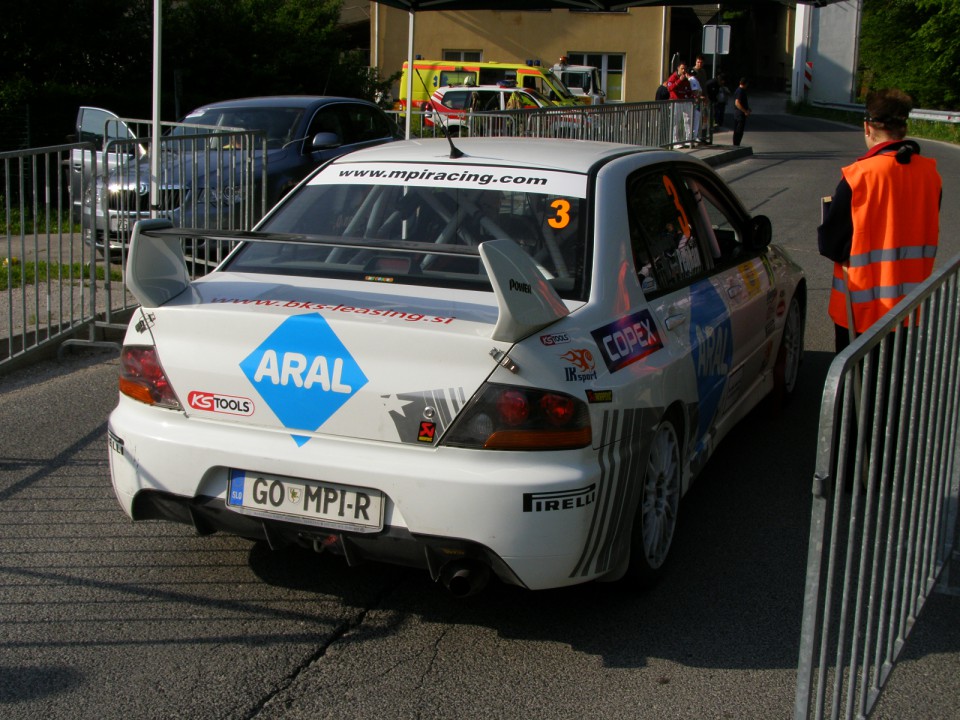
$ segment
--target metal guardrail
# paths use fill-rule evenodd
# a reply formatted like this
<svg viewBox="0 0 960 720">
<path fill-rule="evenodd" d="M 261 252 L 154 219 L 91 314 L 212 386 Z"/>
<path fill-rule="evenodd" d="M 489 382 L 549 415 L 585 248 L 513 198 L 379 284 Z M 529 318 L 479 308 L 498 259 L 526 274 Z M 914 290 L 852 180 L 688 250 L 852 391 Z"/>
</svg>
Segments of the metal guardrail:
<svg viewBox="0 0 960 720">
<path fill-rule="evenodd" d="M 920 109 L 911 111 L 909 118 L 912 119 L 955 124 L 960 122 L 960 112 L 954 111 L 924 110 Z"/>
<path fill-rule="evenodd" d="M 951 111 L 920 109 L 913 109 L 908 116 L 912 120 L 920 120 L 953 124 L 960 123 L 960 111 Z M 817 101 L 812 101 L 811 104 L 822 108 L 841 110 L 853 112 L 865 112 L 865 105 L 857 103 L 836 103 Z"/>
<path fill-rule="evenodd" d="M 829 717 L 866 718 L 874 707 L 916 619 L 956 549 L 960 421 L 960 255 L 938 271 L 835 358 L 828 372 L 821 409 L 794 720 Z"/>
</svg>

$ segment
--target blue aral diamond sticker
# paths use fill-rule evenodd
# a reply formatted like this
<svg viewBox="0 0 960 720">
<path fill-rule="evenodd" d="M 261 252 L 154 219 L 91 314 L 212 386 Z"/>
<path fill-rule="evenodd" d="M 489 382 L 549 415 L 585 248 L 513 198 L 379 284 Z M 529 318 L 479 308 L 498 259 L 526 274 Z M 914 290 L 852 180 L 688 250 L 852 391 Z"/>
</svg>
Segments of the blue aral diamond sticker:
<svg viewBox="0 0 960 720">
<path fill-rule="evenodd" d="M 357 363 L 323 317 L 316 313 L 289 317 L 255 350 L 240 363 L 240 368 L 284 426 L 292 430 L 316 431 L 368 382 Z M 293 434 L 293 439 L 301 446 L 309 440 L 308 436 Z"/>
</svg>

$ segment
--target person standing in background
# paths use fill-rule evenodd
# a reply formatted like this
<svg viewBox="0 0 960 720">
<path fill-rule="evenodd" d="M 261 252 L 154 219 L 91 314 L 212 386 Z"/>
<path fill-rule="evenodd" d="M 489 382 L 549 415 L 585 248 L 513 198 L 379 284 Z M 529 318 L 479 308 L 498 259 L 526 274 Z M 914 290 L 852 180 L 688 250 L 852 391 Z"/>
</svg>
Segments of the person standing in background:
<svg viewBox="0 0 960 720">
<path fill-rule="evenodd" d="M 704 84 L 704 89 L 709 101 L 712 105 L 713 121 L 713 130 L 716 131 L 722 125 L 726 107 L 729 97 L 730 92 L 726 85 L 725 75 L 721 72 Z"/>
<path fill-rule="evenodd" d="M 693 97 L 686 63 L 682 62 L 677 65 L 677 70 L 666 80 L 666 86 L 670 93 L 670 100 L 688 101 Z M 687 141 L 691 134 L 692 117 L 688 109 L 679 112 L 675 112 L 674 123 L 673 141 L 675 145 Z"/>
<path fill-rule="evenodd" d="M 746 120 L 752 112 L 750 108 L 749 99 L 747 90 L 748 86 L 748 81 L 746 77 L 742 77 L 739 82 L 739 87 L 734 93 L 734 122 L 733 145 L 738 147 L 741 143 L 742 139 L 745 130 Z"/>
<path fill-rule="evenodd" d="M 691 138 L 694 144 L 698 143 L 702 140 L 701 136 L 702 128 L 701 128 L 703 112 L 703 91 L 697 75 L 699 75 L 695 69 L 690 71 L 689 76 L 689 80 L 691 91 L 691 97 L 694 101 L 692 121 L 692 133 Z"/>
</svg>

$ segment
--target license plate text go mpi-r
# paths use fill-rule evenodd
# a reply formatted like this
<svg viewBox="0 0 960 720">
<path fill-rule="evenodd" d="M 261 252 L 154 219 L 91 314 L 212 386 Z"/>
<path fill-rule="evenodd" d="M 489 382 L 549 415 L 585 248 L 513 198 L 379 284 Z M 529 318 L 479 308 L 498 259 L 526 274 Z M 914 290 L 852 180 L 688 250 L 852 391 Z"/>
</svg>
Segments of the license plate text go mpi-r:
<svg viewBox="0 0 960 720">
<path fill-rule="evenodd" d="M 269 517 L 281 516 L 327 527 L 360 531 L 376 531 L 383 527 L 383 495 L 377 491 L 356 488 L 335 484 L 258 474 L 235 470 L 231 473 L 227 502 L 229 508 L 242 512 Z"/>
</svg>

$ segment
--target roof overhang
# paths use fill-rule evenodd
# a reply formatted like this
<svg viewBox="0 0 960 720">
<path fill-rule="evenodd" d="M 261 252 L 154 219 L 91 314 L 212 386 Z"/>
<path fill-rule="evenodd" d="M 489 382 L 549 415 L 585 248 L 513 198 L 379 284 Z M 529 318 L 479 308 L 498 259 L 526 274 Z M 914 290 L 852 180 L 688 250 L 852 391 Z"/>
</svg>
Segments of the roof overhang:
<svg viewBox="0 0 960 720">
<path fill-rule="evenodd" d="M 497 10 L 520 11 L 558 9 L 605 11 L 615 11 L 635 7 L 653 7 L 657 6 L 680 7 L 692 7 L 699 4 L 675 0 L 375 0 L 379 4 L 413 12 L 424 11 Z M 804 4 L 820 7 L 845 0 L 774 0 L 783 4 L 792 6 Z M 742 4 L 738 2 L 721 3 L 728 6 Z"/>
</svg>

